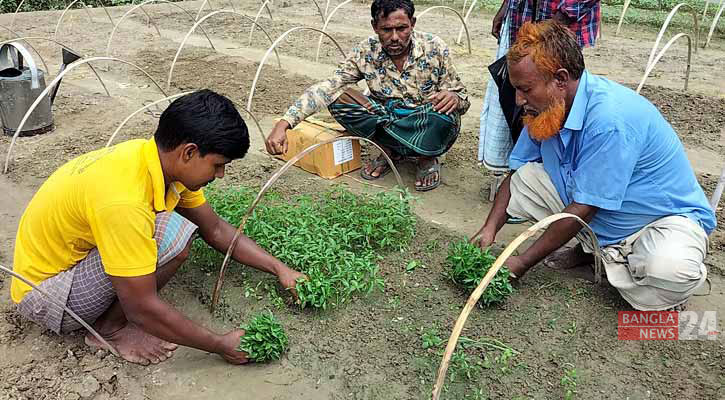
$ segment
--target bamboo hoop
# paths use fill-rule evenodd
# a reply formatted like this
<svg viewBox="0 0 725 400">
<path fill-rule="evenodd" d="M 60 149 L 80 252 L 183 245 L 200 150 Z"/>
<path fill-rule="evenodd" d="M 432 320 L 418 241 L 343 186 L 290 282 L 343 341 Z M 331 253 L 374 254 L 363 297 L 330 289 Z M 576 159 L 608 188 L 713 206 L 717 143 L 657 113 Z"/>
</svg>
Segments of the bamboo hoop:
<svg viewBox="0 0 725 400">
<path fill-rule="evenodd" d="M 44 67 L 46 72 L 49 72 L 48 66 L 42 56 L 32 44 L 21 38 L 20 34 L 7 27 L 0 25 L 0 27 L 8 31 L 12 34 L 16 36 L 15 38 L 4 41 L 0 44 L 8 43 L 19 40 L 23 40 L 27 45 L 27 46 L 33 50 L 40 59 Z M 47 38 L 42 38 L 45 39 Z"/>
<path fill-rule="evenodd" d="M 577 216 L 569 213 L 558 213 L 545 218 L 533 225 L 514 239 L 497 258 L 479 284 L 470 296 L 459 316 L 456 322 L 449 340 L 440 366 L 438 372 L 438 376 L 433 389 L 432 400 L 438 400 L 445 381 L 447 371 L 450 360 L 458 342 L 460 334 L 469 315 L 485 290 L 504 263 L 511 255 L 525 240 L 534 235 L 538 231 L 547 227 L 554 222 L 566 218 L 573 218 L 581 224 L 584 231 L 590 238 L 594 249 L 595 265 L 595 282 L 599 283 L 601 279 L 601 274 L 602 264 L 599 246 L 596 236 L 587 223 Z"/>
<path fill-rule="evenodd" d="M 73 5 L 77 3 L 81 3 L 88 16 L 90 22 L 92 25 L 93 20 L 86 4 L 81 0 L 75 0 L 68 4 L 62 12 L 56 24 L 55 29 L 53 35 L 53 39 L 57 39 L 57 32 L 62 21 L 65 15 Z"/>
<path fill-rule="evenodd" d="M 620 16 L 616 31 L 615 32 L 615 36 L 618 36 L 624 19 L 625 14 L 628 9 L 631 2 L 631 0 L 625 0 L 623 6 L 622 12 Z"/>
<path fill-rule="evenodd" d="M 467 24 L 471 13 L 473 9 L 473 8 L 477 2 L 477 0 L 473 0 L 466 14 L 465 15 L 464 20 Z M 456 40 L 455 43 L 459 45 L 461 44 L 462 36 L 462 35 L 464 31 L 463 26 L 460 29 Z M 464 9 L 461 11 L 464 12 L 465 10 L 465 1 L 464 3 Z"/>
<path fill-rule="evenodd" d="M 353 0 L 346 0 L 335 7 L 332 11 L 326 18 L 323 26 L 322 30 L 324 33 L 333 15 L 342 7 L 346 5 Z M 316 54 L 315 62 L 319 62 L 319 55 L 322 42 L 323 38 L 323 34 L 320 34 L 317 47 Z"/>
<path fill-rule="evenodd" d="M 431 11 L 437 9 L 446 9 L 452 11 L 459 18 L 466 33 L 467 38 L 468 50 L 468 54 L 472 54 L 471 46 L 471 42 L 469 32 L 466 21 L 462 15 L 456 10 L 450 7 L 446 6 L 432 6 L 423 11 L 417 16 L 418 22 L 422 16 Z"/>
<path fill-rule="evenodd" d="M 17 15 L 19 11 L 23 4 L 24 4 L 25 0 L 21 0 L 16 9 L 11 19 L 10 26 L 11 30 L 14 26 L 14 23 Z"/>
<path fill-rule="evenodd" d="M 325 20 L 325 16 L 322 11 L 319 5 L 316 0 L 311 0 L 314 4 L 322 20 L 322 21 L 324 25 Z M 271 16 L 270 17 L 271 19 Z"/>
<path fill-rule="evenodd" d="M 365 138 L 354 136 L 344 136 L 326 140 L 308 147 L 293 157 L 274 173 L 271 178 L 267 181 L 245 213 L 243 218 L 235 233 L 229 246 L 219 272 L 217 280 L 212 293 L 212 300 L 210 308 L 212 314 L 218 303 L 226 269 L 239 237 L 242 233 L 245 225 L 247 221 L 265 193 L 290 167 L 307 155 L 319 147 L 327 144 L 342 140 L 361 140 L 370 143 L 380 150 L 383 155 L 393 171 L 399 187 L 403 188 L 404 186 L 400 175 L 392 160 L 379 145 L 371 140 Z"/>
<path fill-rule="evenodd" d="M 685 6 L 690 10 L 693 17 L 694 22 L 694 26 L 695 52 L 697 52 L 698 43 L 699 37 L 699 21 L 696 10 L 693 7 L 686 3 L 680 3 L 673 8 L 668 15 L 665 20 L 659 32 L 654 45 L 651 51 L 645 69 L 652 63 L 655 56 L 656 51 L 669 24 L 676 13 L 681 7 Z"/>
<path fill-rule="evenodd" d="M 78 66 L 94 61 L 110 61 L 119 62 L 133 67 L 145 74 L 154 84 L 164 96 L 169 97 L 166 93 L 156 81 L 144 70 L 131 62 L 111 57 L 92 57 L 90 58 L 78 60 L 68 65 L 68 67 L 58 74 L 48 86 L 42 91 L 31 105 L 21 121 L 9 145 L 5 161 L 3 172 L 5 174 L 7 173 L 8 169 L 12 150 L 19 134 L 32 113 L 38 105 L 54 86 L 68 73 Z"/>
<path fill-rule="evenodd" d="M 247 110 L 251 111 L 252 102 L 254 93 L 258 79 L 261 73 L 261 71 L 266 61 L 272 50 L 275 50 L 277 45 L 288 35 L 293 32 L 299 30 L 312 30 L 323 34 L 329 38 L 336 45 L 344 59 L 345 53 L 337 41 L 327 33 L 319 29 L 305 26 L 295 27 L 288 30 L 279 36 L 268 49 L 260 62 L 253 81 L 247 103 Z"/>
<path fill-rule="evenodd" d="M 248 46 L 250 46 L 251 48 L 252 42 L 253 32 L 255 27 L 261 14 L 265 7 L 266 7 L 269 12 L 270 16 L 270 19 L 272 19 L 271 15 L 271 11 L 269 10 L 268 5 L 273 1 L 271 0 L 266 0 L 259 9 L 253 21 L 254 23 L 251 25 L 248 40 Z"/>
<path fill-rule="evenodd" d="M 243 14 L 234 11 L 226 10 L 217 10 L 206 15 L 196 22 L 187 33 L 180 45 L 170 67 L 167 79 L 167 91 L 170 87 L 170 84 L 175 65 L 182 49 L 188 39 L 198 26 L 199 26 L 207 19 L 215 15 L 222 13 L 229 14 L 233 14 L 252 21 L 253 25 L 258 25 L 263 32 L 268 38 L 270 42 L 273 42 L 271 37 L 265 29 L 260 25 L 259 25 L 249 17 Z M 281 61 L 276 49 L 275 52 L 279 68 L 281 68 Z"/>
<path fill-rule="evenodd" d="M 710 28 L 709 31 L 706 42 L 703 48 L 706 48 L 709 44 L 713 35 L 715 29 L 720 18 L 722 14 L 725 9 L 725 0 L 721 0 L 720 5 L 720 7 L 714 18 Z"/>
<path fill-rule="evenodd" d="M 0 270 L 1 270 L 20 280 L 30 286 L 35 290 L 42 294 L 51 302 L 55 305 L 61 308 L 66 312 L 86 329 L 116 357 L 121 357 L 113 346 L 109 343 L 95 330 L 74 312 L 67 307 L 66 305 L 60 302 L 48 293 L 21 275 L 1 265 L 0 266 Z"/>
<path fill-rule="evenodd" d="M 123 15 L 119 21 L 115 24 L 112 30 L 107 43 L 106 51 L 106 55 L 110 57 L 110 49 L 113 37 L 118 27 L 122 22 L 125 18 L 128 15 L 134 11 L 139 8 L 149 17 L 149 21 L 153 21 L 143 8 L 142 6 L 149 3 L 165 3 L 175 7 L 183 11 L 193 21 L 191 22 L 196 22 L 196 20 L 190 12 L 179 5 L 173 2 L 166 0 L 147 0 L 142 3 L 133 7 L 125 13 Z M 210 45 L 212 49 L 216 50 L 211 40 L 204 29 L 202 27 L 202 32 L 206 38 Z M 162 36 L 157 26 L 154 22 L 153 24 L 159 36 Z"/>
<path fill-rule="evenodd" d="M 176 98 L 190 94 L 196 92 L 193 90 L 191 91 L 187 91 L 168 96 L 145 105 L 132 113 L 126 117 L 116 129 L 111 136 L 108 141 L 105 147 L 109 147 L 117 135 L 126 123 L 132 118 L 139 113 L 147 109 L 160 103 L 165 101 L 169 101 Z M 265 138 L 264 133 L 258 120 L 252 113 L 244 109 L 236 102 L 232 101 L 238 108 L 245 112 L 251 117 L 255 124 L 264 142 Z"/>
<path fill-rule="evenodd" d="M 718 182 L 715 188 L 710 200 L 710 204 L 713 210 L 713 211 L 717 212 L 717 208 L 723 192 L 725 188 L 725 165 L 724 165 Z"/>
<path fill-rule="evenodd" d="M 684 88 L 685 92 L 688 88 L 689 79 L 691 68 L 691 62 L 692 48 L 691 39 L 689 35 L 684 33 L 678 33 L 669 40 L 662 49 L 657 55 L 654 59 L 652 63 L 648 65 L 641 80 L 636 92 L 639 93 L 644 85 L 649 75 L 664 54 L 675 41 L 681 37 L 687 37 L 688 54 Z"/>
<path fill-rule="evenodd" d="M 83 56 L 79 53 L 62 43 L 53 39 L 48 38 L 44 37 L 19 37 L 6 41 L 0 42 L 0 46 L 6 43 L 14 41 L 21 40 L 28 44 L 28 46 L 36 52 L 45 66 L 47 71 L 47 66 L 45 62 L 37 51 L 27 40 L 42 40 L 51 42 L 56 44 L 76 54 Z M 96 76 L 108 97 L 111 97 L 110 93 L 107 87 L 102 79 L 96 70 L 91 64 L 87 64 L 89 68 L 94 74 Z"/>
<path fill-rule="evenodd" d="M 197 12 L 196 17 L 193 19 L 196 21 L 198 20 L 204 7 L 208 4 L 211 11 L 215 10 L 214 9 L 213 6 L 209 0 L 204 0 L 201 5 Z"/>
</svg>

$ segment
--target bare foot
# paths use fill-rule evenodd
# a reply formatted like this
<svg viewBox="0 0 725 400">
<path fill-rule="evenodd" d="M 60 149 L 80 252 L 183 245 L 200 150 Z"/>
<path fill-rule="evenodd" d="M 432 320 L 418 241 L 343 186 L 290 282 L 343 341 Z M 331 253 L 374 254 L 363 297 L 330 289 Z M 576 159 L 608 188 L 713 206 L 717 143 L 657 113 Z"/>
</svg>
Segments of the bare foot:
<svg viewBox="0 0 725 400">
<path fill-rule="evenodd" d="M 155 364 L 164 361 L 172 356 L 173 352 L 178 346 L 175 344 L 167 342 L 143 331 L 136 325 L 129 322 L 121 329 L 109 335 L 104 337 L 118 352 L 124 360 L 143 365 Z M 98 348 L 105 348 L 92 334 L 88 333 L 85 337 L 85 342 L 88 346 Z"/>
<path fill-rule="evenodd" d="M 569 249 L 556 251 L 544 259 L 543 264 L 549 268 L 561 270 L 566 270 L 593 263 L 593 255 L 585 253 L 580 244 L 578 244 L 574 247 Z"/>
</svg>

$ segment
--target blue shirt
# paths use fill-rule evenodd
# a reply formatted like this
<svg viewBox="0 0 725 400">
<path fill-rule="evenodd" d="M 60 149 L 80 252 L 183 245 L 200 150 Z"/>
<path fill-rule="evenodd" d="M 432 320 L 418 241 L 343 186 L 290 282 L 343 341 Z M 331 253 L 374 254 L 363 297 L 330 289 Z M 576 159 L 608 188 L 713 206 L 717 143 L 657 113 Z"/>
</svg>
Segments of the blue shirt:
<svg viewBox="0 0 725 400">
<path fill-rule="evenodd" d="M 602 77 L 593 75 L 585 70 L 580 80 L 572 106 L 563 128 L 558 135 L 541 142 L 531 139 L 525 127 L 510 156 L 510 168 L 516 169 L 528 162 L 541 162 L 565 205 L 575 202 L 599 208 L 590 225 L 603 246 L 619 242 L 659 218 L 674 215 L 685 216 L 700 224 L 709 236 L 716 226 L 715 216 L 697 180 L 677 134 L 652 103 L 630 89 Z"/>
</svg>

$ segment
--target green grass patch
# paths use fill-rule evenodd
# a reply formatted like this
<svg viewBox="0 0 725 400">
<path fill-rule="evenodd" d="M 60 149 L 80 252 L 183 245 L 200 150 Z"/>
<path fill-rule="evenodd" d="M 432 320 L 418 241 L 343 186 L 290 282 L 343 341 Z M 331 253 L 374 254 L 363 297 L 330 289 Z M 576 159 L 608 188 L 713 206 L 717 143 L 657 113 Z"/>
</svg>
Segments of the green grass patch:
<svg viewBox="0 0 725 400">
<path fill-rule="evenodd" d="M 384 283 L 379 273 L 377 262 L 383 252 L 402 250 L 407 247 L 415 232 L 416 221 L 409 205 L 407 192 L 400 198 L 400 192 L 386 192 L 357 195 L 337 185 L 330 190 L 318 195 L 299 195 L 288 201 L 273 193 L 266 196 L 254 211 L 244 228 L 244 233 L 273 255 L 288 265 L 306 274 L 310 278 L 297 284 L 297 292 L 302 306 L 325 309 L 339 306 L 357 295 L 364 295 L 383 288 Z M 218 214 L 233 225 L 238 225 L 256 193 L 248 188 L 225 188 L 214 186 L 206 191 L 208 201 Z M 224 257 L 201 241 L 196 241 L 193 248 L 193 261 L 208 271 L 216 271 Z"/>
<path fill-rule="evenodd" d="M 465 240 L 451 242 L 446 260 L 446 273 L 451 280 L 469 292 L 474 290 L 489 270 L 496 258 L 491 254 L 489 249 L 483 250 Z M 509 280 L 509 271 L 504 265 L 496 274 L 493 279 L 480 298 L 478 303 L 486 306 L 496 304 L 504 301 L 514 290 Z"/>
<path fill-rule="evenodd" d="M 241 338 L 239 350 L 245 352 L 250 360 L 256 362 L 265 362 L 279 359 L 283 353 L 287 351 L 289 344 L 288 338 L 281 324 L 270 311 L 254 316 L 248 324 L 241 327 L 245 330 L 245 335 Z"/>
</svg>

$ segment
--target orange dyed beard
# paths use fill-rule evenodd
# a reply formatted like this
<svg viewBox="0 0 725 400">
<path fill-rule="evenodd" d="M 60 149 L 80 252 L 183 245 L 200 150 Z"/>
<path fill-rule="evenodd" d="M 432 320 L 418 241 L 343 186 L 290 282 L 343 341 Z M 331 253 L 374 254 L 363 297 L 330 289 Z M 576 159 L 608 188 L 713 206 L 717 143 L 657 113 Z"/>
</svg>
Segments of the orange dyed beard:
<svg viewBox="0 0 725 400">
<path fill-rule="evenodd" d="M 563 99 L 558 99 L 545 110 L 536 116 L 528 115 L 523 116 L 522 120 L 528 129 L 529 135 L 534 139 L 538 141 L 543 141 L 549 139 L 557 134 L 560 130 L 564 122 L 565 116 L 565 103 Z"/>
</svg>

